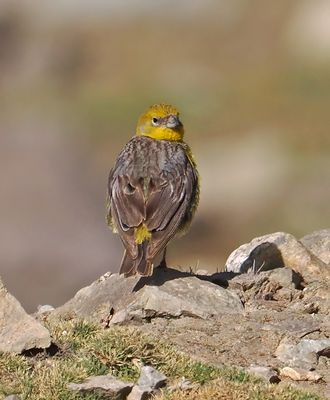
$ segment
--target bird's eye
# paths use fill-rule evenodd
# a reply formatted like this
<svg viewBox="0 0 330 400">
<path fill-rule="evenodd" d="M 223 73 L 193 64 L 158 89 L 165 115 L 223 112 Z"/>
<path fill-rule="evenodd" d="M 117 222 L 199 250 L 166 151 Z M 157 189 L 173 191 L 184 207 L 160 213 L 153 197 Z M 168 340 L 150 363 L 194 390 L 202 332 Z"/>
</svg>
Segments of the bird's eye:
<svg viewBox="0 0 330 400">
<path fill-rule="evenodd" d="M 159 125 L 159 118 L 153 117 L 152 120 L 152 124 L 155 126 Z"/>
</svg>

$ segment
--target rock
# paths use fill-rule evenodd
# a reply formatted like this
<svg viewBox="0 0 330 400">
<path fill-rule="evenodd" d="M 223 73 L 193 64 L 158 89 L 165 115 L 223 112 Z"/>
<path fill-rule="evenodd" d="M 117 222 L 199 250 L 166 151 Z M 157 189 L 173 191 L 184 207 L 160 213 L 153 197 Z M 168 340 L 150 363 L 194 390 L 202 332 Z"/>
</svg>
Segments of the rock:
<svg viewBox="0 0 330 400">
<path fill-rule="evenodd" d="M 134 288 L 139 281 L 139 277 L 135 276 L 126 279 L 122 276 L 118 274 L 112 274 L 106 273 L 90 285 L 79 290 L 74 297 L 62 306 L 56 309 L 52 314 L 54 316 L 76 316 L 92 320 L 105 321 L 111 317 L 113 308 L 117 311 L 124 308 L 124 305 L 134 297 Z"/>
<path fill-rule="evenodd" d="M 49 305 L 39 305 L 37 309 L 37 314 L 39 315 L 47 313 L 54 311 L 55 308 L 53 306 Z"/>
<path fill-rule="evenodd" d="M 137 276 L 125 278 L 121 275 L 113 274 L 97 281 L 78 291 L 74 298 L 53 312 L 51 316 L 76 316 L 99 322 L 122 323 L 132 320 L 150 319 L 156 317 L 168 317 L 175 318 L 183 316 L 190 316 L 202 318 L 208 318 L 214 315 L 220 316 L 226 313 L 243 313 L 243 306 L 238 296 L 234 293 L 205 280 L 200 279 L 193 275 L 168 268 L 164 269 L 156 268 L 152 277 L 141 277 Z"/>
<path fill-rule="evenodd" d="M 112 317 L 110 321 L 110 325 L 119 325 L 123 324 L 127 322 L 131 319 L 133 318 L 128 312 L 125 308 L 124 310 L 121 310 L 115 313 L 113 317 Z"/>
<path fill-rule="evenodd" d="M 143 366 L 141 369 L 140 377 L 138 381 L 138 385 L 141 387 L 146 387 L 155 390 L 165 386 L 167 382 L 167 377 L 163 374 L 151 366 Z"/>
<path fill-rule="evenodd" d="M 282 232 L 278 232 L 253 239 L 251 242 L 243 245 L 231 253 L 226 263 L 226 271 L 238 273 L 254 272 L 255 273 L 276 268 L 287 267 L 299 273 L 307 283 L 325 279 L 330 282 L 330 270 L 326 264 L 320 260 L 300 243 L 295 237 L 287 233 Z"/>
<path fill-rule="evenodd" d="M 179 382 L 177 386 L 179 390 L 186 391 L 186 390 L 190 390 L 196 387 L 196 384 L 194 384 L 190 381 L 187 379 L 183 377 Z"/>
<path fill-rule="evenodd" d="M 3 400 L 21 400 L 21 398 L 19 396 L 15 395 L 8 395 L 10 396 L 6 396 Z"/>
<path fill-rule="evenodd" d="M 314 307 L 313 307 L 318 313 L 322 313 L 328 315 L 330 314 L 330 282 L 313 282 L 306 287 L 303 291 L 303 299 L 304 303 L 313 303 Z"/>
<path fill-rule="evenodd" d="M 282 288 L 295 289 L 300 289 L 303 281 L 300 275 L 293 270 L 289 268 L 279 268 L 281 269 L 276 269 L 269 272 L 268 274 L 268 278 L 270 282 L 280 284 L 278 285 Z"/>
<path fill-rule="evenodd" d="M 20 353 L 23 351 L 35 348 L 46 348 L 50 346 L 51 342 L 49 331 L 31 316 L 27 314 L 20 304 L 6 289 L 0 279 L 0 351 L 5 352 Z"/>
<path fill-rule="evenodd" d="M 320 353 L 330 346 L 330 339 L 322 339 L 318 340 L 308 339 L 303 339 L 296 344 L 291 343 L 286 340 L 281 342 L 276 350 L 275 354 L 278 359 L 287 364 L 291 367 L 296 367 L 306 369 L 310 369 L 317 365 L 318 357 Z"/>
<path fill-rule="evenodd" d="M 302 281 L 301 276 L 291 269 L 283 267 L 275 270 L 263 271 L 258 274 L 244 273 L 246 274 L 239 274 L 230 280 L 228 283 L 229 288 L 235 290 L 244 301 L 245 309 L 259 307 L 283 307 L 294 299 L 299 297 L 302 292 L 300 286 Z M 274 300 L 278 303 L 273 302 L 272 304 L 264 304 L 268 300 Z"/>
<path fill-rule="evenodd" d="M 262 330 L 276 332 L 283 336 L 288 336 L 297 340 L 307 335 L 312 332 L 319 331 L 321 330 L 321 318 L 314 318 L 309 315 L 302 315 L 298 316 L 294 313 L 287 313 L 283 310 L 279 315 L 275 316 L 272 322 L 265 322 L 262 327 Z M 286 339 L 281 342 L 282 344 L 289 343 L 291 346 L 291 343 L 286 341 L 289 339 Z"/>
<path fill-rule="evenodd" d="M 293 312 L 299 313 L 310 314 L 317 314 L 319 311 L 319 305 L 313 302 L 297 301 L 296 301 L 289 306 L 289 310 Z"/>
<path fill-rule="evenodd" d="M 326 264 L 330 264 L 330 229 L 325 229 L 323 230 L 315 231 L 308 235 L 307 235 L 300 239 L 300 242 L 312 253 Z"/>
<path fill-rule="evenodd" d="M 182 377 L 180 381 L 168 387 L 167 388 L 168 392 L 171 393 L 178 390 L 183 391 L 189 391 L 197 387 L 199 385 L 195 383 L 193 383 L 184 377 Z"/>
<path fill-rule="evenodd" d="M 135 385 L 130 393 L 127 398 L 127 400 L 146 400 L 152 397 L 153 390 L 148 387 L 143 387 L 136 385 Z"/>
<path fill-rule="evenodd" d="M 229 288 L 236 289 L 240 290 L 244 292 L 248 291 L 253 288 L 254 290 L 255 291 L 261 288 L 264 283 L 268 281 L 268 277 L 263 272 L 257 275 L 245 273 L 243 274 L 239 274 L 233 278 L 229 281 Z"/>
<path fill-rule="evenodd" d="M 117 379 L 110 375 L 101 375 L 99 376 L 92 376 L 88 378 L 82 383 L 78 384 L 74 383 L 70 383 L 68 386 L 69 389 L 73 391 L 77 391 L 81 393 L 95 393 L 102 396 L 106 399 L 124 400 L 132 390 L 134 384 L 124 382 Z"/>
<path fill-rule="evenodd" d="M 209 282 L 200 280 L 195 277 L 187 277 L 187 278 L 168 281 L 160 286 L 145 286 L 141 291 L 134 302 L 129 305 L 130 312 L 140 310 L 142 310 L 142 318 L 167 317 L 175 317 L 188 316 L 204 318 L 205 319 L 217 315 L 221 315 L 225 313 L 239 313 L 243 312 L 243 306 L 238 296 L 230 291 Z"/>
<path fill-rule="evenodd" d="M 265 380 L 270 383 L 278 383 L 280 380 L 277 373 L 273 368 L 264 366 L 252 365 L 247 369 L 248 374 L 249 373 L 255 375 Z"/>
<path fill-rule="evenodd" d="M 285 367 L 280 370 L 280 376 L 290 378 L 291 380 L 298 381 L 308 381 L 317 382 L 321 380 L 322 376 L 318 374 L 318 373 L 314 371 L 310 371 L 299 368 L 298 368 Z"/>
<path fill-rule="evenodd" d="M 260 288 L 266 283 L 271 284 L 279 289 L 281 288 L 296 289 L 301 287 L 302 280 L 299 274 L 289 268 L 284 267 L 279 269 L 267 271 L 260 272 L 259 274 L 252 274 L 248 273 L 240 274 L 232 278 L 228 283 L 230 288 L 234 288 L 239 289 L 245 291 L 249 290 L 254 287 Z"/>
</svg>

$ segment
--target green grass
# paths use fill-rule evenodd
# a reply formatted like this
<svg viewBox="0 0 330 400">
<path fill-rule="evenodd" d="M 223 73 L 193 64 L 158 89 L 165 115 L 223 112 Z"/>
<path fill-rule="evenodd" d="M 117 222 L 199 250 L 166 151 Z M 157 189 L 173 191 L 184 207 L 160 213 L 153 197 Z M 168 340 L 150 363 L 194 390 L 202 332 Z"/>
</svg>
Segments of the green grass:
<svg viewBox="0 0 330 400">
<path fill-rule="evenodd" d="M 109 373 L 125 381 L 136 382 L 139 376 L 141 366 L 146 364 L 151 365 L 164 373 L 173 382 L 184 377 L 197 384 L 198 389 L 192 392 L 171 394 L 165 391 L 160 395 L 159 399 L 195 399 L 220 398 L 226 399 L 231 397 L 215 397 L 220 386 L 230 387 L 232 391 L 248 393 L 251 399 L 292 400 L 316 400 L 320 397 L 286 389 L 291 397 L 285 397 L 281 394 L 275 394 L 276 385 L 269 388 L 259 380 L 232 368 L 219 368 L 193 360 L 187 355 L 179 352 L 172 346 L 161 341 L 141 333 L 137 328 L 115 327 L 108 329 L 83 321 L 53 321 L 47 325 L 51 332 L 53 341 L 58 347 L 57 353 L 51 356 L 47 351 L 33 355 L 18 355 L 0 354 L 0 399 L 11 394 L 19 394 L 23 400 L 31 399 L 36 400 L 100 400 L 100 395 L 92 394 L 83 396 L 68 390 L 67 386 L 69 382 L 80 382 L 89 376 Z"/>
</svg>

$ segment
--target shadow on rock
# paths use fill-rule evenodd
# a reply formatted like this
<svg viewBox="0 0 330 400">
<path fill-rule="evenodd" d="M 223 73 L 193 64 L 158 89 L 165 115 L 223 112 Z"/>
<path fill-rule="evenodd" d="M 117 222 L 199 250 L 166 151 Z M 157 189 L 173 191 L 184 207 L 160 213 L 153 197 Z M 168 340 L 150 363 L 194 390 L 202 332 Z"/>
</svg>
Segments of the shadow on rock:
<svg viewBox="0 0 330 400">
<path fill-rule="evenodd" d="M 161 268 L 159 267 L 154 269 L 153 275 L 149 277 L 141 277 L 134 287 L 132 291 L 137 292 L 146 286 L 157 286 L 159 287 L 169 281 L 177 279 L 189 278 L 193 277 L 198 279 L 202 281 L 206 281 L 226 288 L 229 286 L 229 281 L 241 273 L 230 272 L 230 271 L 221 272 L 217 272 L 211 275 L 202 275 L 191 272 L 182 271 L 171 268 Z"/>
<path fill-rule="evenodd" d="M 166 268 L 158 267 L 154 269 L 152 276 L 145 277 L 141 277 L 134 287 L 132 291 L 136 292 L 140 290 L 147 285 L 148 286 L 162 286 L 166 282 L 177 279 L 185 278 L 194 276 L 199 277 L 193 274 L 194 273 L 180 271 L 172 268 Z"/>
</svg>

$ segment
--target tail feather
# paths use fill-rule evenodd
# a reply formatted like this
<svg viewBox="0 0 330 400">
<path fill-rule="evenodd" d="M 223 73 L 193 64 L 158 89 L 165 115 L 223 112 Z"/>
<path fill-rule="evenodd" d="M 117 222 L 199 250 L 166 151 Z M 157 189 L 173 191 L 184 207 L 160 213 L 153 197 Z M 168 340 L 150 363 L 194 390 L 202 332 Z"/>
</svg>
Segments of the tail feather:
<svg viewBox="0 0 330 400">
<path fill-rule="evenodd" d="M 139 274 L 143 276 L 151 276 L 153 272 L 153 264 L 152 260 L 147 260 L 145 256 L 146 254 L 147 241 L 146 241 L 139 245 L 138 246 L 138 256 L 134 259 L 130 257 L 129 253 L 125 250 L 120 269 L 120 274 L 124 274 L 126 278 L 133 275 Z"/>
</svg>

